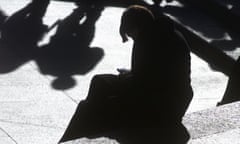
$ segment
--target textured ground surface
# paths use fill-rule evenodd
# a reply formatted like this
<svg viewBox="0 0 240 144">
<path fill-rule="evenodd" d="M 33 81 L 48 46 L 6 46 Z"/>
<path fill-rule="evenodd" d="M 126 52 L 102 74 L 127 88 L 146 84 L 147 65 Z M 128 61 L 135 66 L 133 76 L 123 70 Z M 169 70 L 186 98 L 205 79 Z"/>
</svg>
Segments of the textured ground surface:
<svg viewBox="0 0 240 144">
<path fill-rule="evenodd" d="M 105 54 L 102 60 L 90 71 L 83 75 L 78 74 L 73 76 L 77 83 L 73 88 L 62 90 L 57 90 L 53 88 L 51 84 L 55 78 L 54 76 L 41 74 L 35 61 L 29 61 L 11 71 L 0 73 L 0 142 L 4 144 L 53 144 L 58 142 L 74 112 L 78 102 L 86 97 L 89 83 L 93 75 L 103 73 L 117 73 L 116 68 L 129 68 L 132 42 L 123 44 L 118 33 L 119 21 L 121 14 L 124 9 L 113 7 L 107 7 L 103 12 L 96 24 L 96 32 L 91 47 L 99 47 L 103 49 Z M 227 76 L 220 72 L 212 71 L 208 64 L 192 53 L 192 84 L 194 91 L 194 98 L 188 110 L 188 113 L 194 112 L 208 108 L 213 108 L 223 95 L 227 81 Z M 187 120 L 186 125 L 193 126 L 193 122 L 199 124 L 199 126 L 194 124 L 195 128 L 190 127 L 190 132 L 193 133 L 193 143 L 205 144 L 220 143 L 217 139 L 221 140 L 222 144 L 228 144 L 228 140 L 233 140 L 232 144 L 237 144 L 236 138 L 239 137 L 239 127 L 229 127 L 225 132 L 214 131 L 216 127 L 213 127 L 213 130 L 208 129 L 210 125 L 205 126 L 203 122 L 209 119 L 202 117 L 203 121 L 192 121 L 192 117 L 199 117 L 200 113 L 195 113 L 191 115 L 187 115 Z M 51 2 L 46 15 L 44 18 L 44 22 L 49 25 L 53 24 L 57 20 L 63 18 L 70 14 L 75 6 L 71 3 Z M 212 30 L 221 37 L 228 33 L 219 27 L 215 26 L 214 22 L 199 14 L 195 15 L 189 12 L 187 16 L 202 18 L 199 22 L 207 21 L 203 29 L 196 27 L 195 30 L 197 32 L 208 40 L 217 39 L 216 35 L 205 35 Z M 0 7 L 9 15 L 24 7 L 29 1 L 27 0 L 0 0 Z M 91 142 L 91 140 L 81 140 L 81 144 L 87 143 L 109 143 L 103 139 L 97 141 Z M 44 44 L 48 42 L 50 36 L 54 34 L 55 29 L 53 29 L 40 44 Z M 238 48 L 231 53 L 238 55 Z M 198 21 L 193 21 L 193 25 L 198 26 Z M 234 108 L 227 110 L 226 113 L 231 112 Z M 200 130 L 196 130 L 198 127 L 207 129 Z M 239 118 L 239 117 L 231 117 L 232 120 Z M 225 122 L 220 119 L 218 124 Z M 211 121 L 217 120 L 214 116 Z M 203 113 L 205 115 L 212 110 Z M 109 144 L 116 142 L 110 141 Z M 202 30 L 206 32 L 205 34 Z"/>
</svg>

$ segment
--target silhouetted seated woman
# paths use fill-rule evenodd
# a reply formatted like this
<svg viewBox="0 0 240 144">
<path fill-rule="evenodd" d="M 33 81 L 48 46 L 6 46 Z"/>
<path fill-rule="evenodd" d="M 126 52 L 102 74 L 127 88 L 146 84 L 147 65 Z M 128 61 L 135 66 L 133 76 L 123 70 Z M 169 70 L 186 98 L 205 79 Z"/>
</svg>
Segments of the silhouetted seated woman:
<svg viewBox="0 0 240 144">
<path fill-rule="evenodd" d="M 189 135 L 181 122 L 193 95 L 190 83 L 190 51 L 184 39 L 180 33 L 174 29 L 173 25 L 168 18 L 161 16 L 156 19 L 150 11 L 144 7 L 135 5 L 130 7 L 123 13 L 121 21 L 120 32 L 124 42 L 130 37 L 134 40 L 132 56 L 132 66 L 130 71 L 120 70 L 120 75 L 113 75 L 109 74 L 101 75 L 97 75 L 92 79 L 88 95 L 85 101 L 80 102 L 75 114 L 72 119 L 70 124 L 61 140 L 64 141 L 81 137 L 89 137 L 104 133 L 108 136 L 116 139 L 123 143 L 157 143 L 166 142 L 169 144 L 182 144 L 188 141 Z"/>
</svg>

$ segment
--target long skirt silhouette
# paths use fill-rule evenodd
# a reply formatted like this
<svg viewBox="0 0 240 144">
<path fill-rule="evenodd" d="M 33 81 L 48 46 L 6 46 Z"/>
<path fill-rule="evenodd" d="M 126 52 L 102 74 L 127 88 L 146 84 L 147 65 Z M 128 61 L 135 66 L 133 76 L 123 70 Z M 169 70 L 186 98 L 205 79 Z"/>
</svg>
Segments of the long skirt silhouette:
<svg viewBox="0 0 240 144">
<path fill-rule="evenodd" d="M 62 142 L 84 137 L 95 138 L 103 136 L 115 139 L 121 143 L 128 144 L 141 144 L 165 142 L 172 144 L 184 144 L 189 140 L 189 135 L 187 131 L 180 121 L 169 121 L 167 114 L 159 113 L 158 109 L 154 105 L 154 104 L 147 99 L 143 99 L 144 92 L 133 82 L 131 76 L 105 75 L 98 75 L 92 79 L 87 99 L 80 102 L 72 119 L 60 142 Z"/>
</svg>

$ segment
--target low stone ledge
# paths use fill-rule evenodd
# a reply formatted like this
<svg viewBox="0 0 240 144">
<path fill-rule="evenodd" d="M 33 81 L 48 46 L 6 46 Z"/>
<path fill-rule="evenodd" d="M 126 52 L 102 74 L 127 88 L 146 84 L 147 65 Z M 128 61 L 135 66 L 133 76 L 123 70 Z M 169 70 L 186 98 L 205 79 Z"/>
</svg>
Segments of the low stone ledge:
<svg viewBox="0 0 240 144">
<path fill-rule="evenodd" d="M 228 144 L 228 142 L 231 142 L 231 144 L 240 144 L 240 143 L 238 143 L 240 139 L 240 102 L 236 102 L 236 103 L 229 104 L 213 108 L 200 111 L 188 114 L 183 118 L 183 124 L 185 125 L 189 132 L 191 136 L 191 141 L 190 139 L 189 144 L 211 144 L 215 143 L 222 144 Z M 102 138 L 92 139 L 82 138 L 66 142 L 60 144 L 119 144 L 117 141 L 112 139 L 101 137 Z"/>
<path fill-rule="evenodd" d="M 183 124 L 187 127 L 188 130 L 191 135 L 191 138 L 194 139 L 211 135 L 218 133 L 222 133 L 230 130 L 240 128 L 240 102 L 236 102 L 236 103 L 229 104 L 214 108 L 200 111 L 192 113 L 186 115 L 183 120 Z"/>
</svg>

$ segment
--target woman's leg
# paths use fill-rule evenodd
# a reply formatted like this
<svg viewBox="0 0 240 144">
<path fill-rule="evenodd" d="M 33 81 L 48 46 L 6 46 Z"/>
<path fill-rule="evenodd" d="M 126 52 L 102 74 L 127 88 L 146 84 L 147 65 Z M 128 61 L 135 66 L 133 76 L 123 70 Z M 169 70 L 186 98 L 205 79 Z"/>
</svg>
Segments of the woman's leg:
<svg viewBox="0 0 240 144">
<path fill-rule="evenodd" d="M 103 74 L 105 75 L 97 75 L 92 78 L 89 90 L 88 95 L 86 100 L 89 102 L 93 103 L 102 101 L 107 99 L 108 98 L 116 96 L 118 92 L 117 92 L 118 90 L 116 89 L 119 89 L 120 83 L 119 79 L 117 75 L 107 74 Z"/>
</svg>

